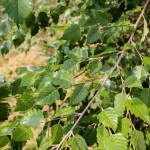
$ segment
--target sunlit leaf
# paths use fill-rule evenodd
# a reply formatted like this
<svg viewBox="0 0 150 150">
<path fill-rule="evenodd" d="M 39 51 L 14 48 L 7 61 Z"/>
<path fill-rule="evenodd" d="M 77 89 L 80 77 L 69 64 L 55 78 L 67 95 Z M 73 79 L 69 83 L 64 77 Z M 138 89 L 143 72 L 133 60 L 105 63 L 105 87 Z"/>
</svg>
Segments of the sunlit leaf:
<svg viewBox="0 0 150 150">
<path fill-rule="evenodd" d="M 0 136 L 0 148 L 1 148 L 8 144 L 9 142 L 10 144 L 10 139 L 6 136 Z"/>
<path fill-rule="evenodd" d="M 134 75 L 132 75 L 128 77 L 124 82 L 123 86 L 126 87 L 130 88 L 137 87 L 141 88 L 142 86 L 141 80 L 136 78 Z"/>
<path fill-rule="evenodd" d="M 104 143 L 105 138 L 109 136 L 109 132 L 108 131 L 105 127 L 106 126 L 100 125 L 102 126 L 98 126 L 97 131 L 97 140 L 99 149 L 104 150 L 105 150 Z"/>
<path fill-rule="evenodd" d="M 126 96 L 122 93 L 120 93 L 115 96 L 114 107 L 119 117 L 120 115 L 120 117 L 123 116 L 125 109 L 125 104 Z"/>
<path fill-rule="evenodd" d="M 143 66 L 136 66 L 133 71 L 133 73 L 138 80 L 140 79 L 142 81 L 146 80 L 148 73 Z"/>
<path fill-rule="evenodd" d="M 14 130 L 13 135 L 13 136 L 12 140 L 15 141 L 26 141 L 32 138 L 33 136 L 32 130 L 28 127 L 24 125 L 20 125 Z"/>
<path fill-rule="evenodd" d="M 73 76 L 72 73 L 71 73 L 68 71 L 64 70 L 60 70 L 60 71 L 55 72 L 52 78 L 52 82 L 56 85 L 58 85 L 64 88 L 68 88 L 71 84 L 73 80 Z"/>
<path fill-rule="evenodd" d="M 52 143 L 56 143 L 55 144 L 59 142 L 61 139 L 63 135 L 63 129 L 61 125 L 59 124 L 55 124 L 57 125 L 53 125 L 51 131 L 52 129 L 52 134 L 51 132 L 52 136 Z"/>
<path fill-rule="evenodd" d="M 40 110 L 32 109 L 34 110 L 27 111 L 27 114 L 26 112 L 20 122 L 20 124 L 27 125 L 25 126 L 35 127 L 39 126 L 41 122 L 44 118 L 43 114 L 42 114 L 41 110 Z"/>
<path fill-rule="evenodd" d="M 3 136 L 10 135 L 15 127 L 15 124 L 10 122 L 11 123 L 7 123 L 1 126 L 0 127 L 0 136 Z"/>
<path fill-rule="evenodd" d="M 104 141 L 105 149 L 110 150 L 127 150 L 127 142 L 128 142 L 126 138 L 120 133 L 116 133 L 116 134 L 111 135 L 108 137 L 106 137 Z"/>
<path fill-rule="evenodd" d="M 108 108 L 101 112 L 98 116 L 99 122 L 103 124 L 104 126 L 112 128 L 115 133 L 117 127 L 118 121 L 118 116 L 114 109 L 115 108 L 108 107 L 110 108 Z"/>
<path fill-rule="evenodd" d="M 143 132 L 137 130 L 133 130 L 131 134 L 131 139 L 130 139 L 133 144 L 134 148 L 134 149 L 139 150 L 146 150 L 146 147 L 144 137 Z"/>
<path fill-rule="evenodd" d="M 87 144 L 86 143 L 83 137 L 79 135 L 76 135 L 70 139 L 70 143 L 71 147 L 70 146 L 71 150 L 88 150 Z"/>
<path fill-rule="evenodd" d="M 134 98 L 130 99 L 126 101 L 126 105 L 127 109 L 129 109 L 131 112 L 133 114 L 137 117 L 139 117 L 143 120 L 148 123 L 150 123 L 150 120 L 149 111 L 144 102 L 143 102 L 138 98 Z"/>
<path fill-rule="evenodd" d="M 149 31 L 148 25 L 146 20 L 144 16 L 143 17 L 144 21 L 143 34 L 141 41 L 142 42 L 144 42 L 147 35 L 148 35 Z"/>
<path fill-rule="evenodd" d="M 62 108 L 58 110 L 58 112 L 53 116 L 56 117 L 62 117 L 73 114 L 75 112 L 75 108 L 71 107 L 66 107 L 68 108 Z"/>
</svg>

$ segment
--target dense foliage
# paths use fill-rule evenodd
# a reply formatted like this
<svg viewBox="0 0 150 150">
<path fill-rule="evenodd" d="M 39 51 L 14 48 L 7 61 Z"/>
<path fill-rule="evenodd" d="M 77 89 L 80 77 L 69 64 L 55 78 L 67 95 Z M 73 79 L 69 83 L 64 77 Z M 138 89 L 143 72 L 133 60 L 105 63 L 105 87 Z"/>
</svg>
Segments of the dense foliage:
<svg viewBox="0 0 150 150">
<path fill-rule="evenodd" d="M 148 35 L 149 29 L 149 16 L 150 10 L 147 8 L 149 1 L 137 0 L 69 0 L 54 0 L 50 1 L 46 0 L 1 0 L 2 9 L 0 23 L 0 41 L 1 45 L 0 49 L 2 55 L 7 54 L 12 47 L 22 47 L 25 51 L 31 46 L 32 38 L 38 38 L 43 35 L 49 38 L 39 41 L 43 43 L 43 49 L 47 51 L 53 50 L 54 54 L 47 59 L 47 65 L 39 67 L 33 67 L 29 68 L 21 67 L 16 70 L 17 75 L 12 81 L 7 82 L 3 76 L 0 76 L 0 148 L 17 150 L 24 149 L 36 149 L 40 150 L 53 149 L 61 149 L 86 150 L 90 148 L 93 150 L 128 150 L 143 150 L 150 149 L 150 86 L 149 82 L 150 78 L 150 57 L 149 40 Z"/>
</svg>

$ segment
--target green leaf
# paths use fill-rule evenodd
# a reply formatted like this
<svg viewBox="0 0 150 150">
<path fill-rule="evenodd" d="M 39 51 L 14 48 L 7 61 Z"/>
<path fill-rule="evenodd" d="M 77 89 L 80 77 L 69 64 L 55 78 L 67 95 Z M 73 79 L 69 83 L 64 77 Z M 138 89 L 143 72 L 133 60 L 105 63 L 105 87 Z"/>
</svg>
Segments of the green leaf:
<svg viewBox="0 0 150 150">
<path fill-rule="evenodd" d="M 8 36 L 8 35 L 11 31 L 11 25 L 9 21 L 7 20 L 2 20 L 0 23 L 0 32 L 4 37 Z"/>
<path fill-rule="evenodd" d="M 1 148 L 8 144 L 9 142 L 10 144 L 10 141 L 8 137 L 6 136 L 0 136 L 0 148 Z"/>
<path fill-rule="evenodd" d="M 56 117 L 62 117 L 70 115 L 74 113 L 75 112 L 75 108 L 71 107 L 66 107 L 68 108 L 62 108 L 58 110 L 58 112 L 53 116 Z"/>
<path fill-rule="evenodd" d="M 52 136 L 52 143 L 54 144 L 59 143 L 63 135 L 63 129 L 61 125 L 59 124 L 55 124 L 57 125 L 53 125 L 51 131 L 52 129 L 52 134 L 51 132 Z"/>
<path fill-rule="evenodd" d="M 126 137 L 128 137 L 128 135 L 131 131 L 132 130 L 131 127 L 132 124 L 130 119 L 126 118 L 122 118 L 121 123 L 121 133 Z"/>
<path fill-rule="evenodd" d="M 61 26 L 55 25 L 51 26 L 52 29 L 56 31 L 63 31 L 67 29 L 68 27 L 68 25 Z"/>
<path fill-rule="evenodd" d="M 127 50 L 132 50 L 133 49 L 133 45 L 128 43 L 127 42 L 124 46 L 124 49 Z"/>
<path fill-rule="evenodd" d="M 103 124 L 104 126 L 112 128 L 115 133 L 117 127 L 118 121 L 118 116 L 114 109 L 115 108 L 108 107 L 110 108 L 108 108 L 101 112 L 98 116 L 99 122 Z"/>
<path fill-rule="evenodd" d="M 98 125 L 97 132 L 97 140 L 98 146 L 100 150 L 105 150 L 104 143 L 104 139 L 109 136 L 109 132 L 108 131 L 105 127 L 106 126 L 101 125 L 99 127 Z"/>
<path fill-rule="evenodd" d="M 90 62 L 88 67 L 90 74 L 94 74 L 99 72 L 102 67 L 102 63 L 100 62 L 101 61 L 95 60 Z"/>
<path fill-rule="evenodd" d="M 11 140 L 16 141 L 26 141 L 32 138 L 33 136 L 32 130 L 28 127 L 24 125 L 20 125 L 14 130 L 13 135 L 13 139 Z"/>
<path fill-rule="evenodd" d="M 92 10 L 94 17 L 99 24 L 103 26 L 108 25 L 112 20 L 112 16 L 106 12 L 98 11 L 95 9 Z"/>
<path fill-rule="evenodd" d="M 20 124 L 21 124 L 32 127 L 38 127 L 39 126 L 41 122 L 44 118 L 43 114 L 41 110 L 33 109 L 34 110 L 30 110 L 26 112 L 20 122 Z"/>
<path fill-rule="evenodd" d="M 127 109 L 129 109 L 131 112 L 133 114 L 137 117 L 139 117 L 143 120 L 148 123 L 150 123 L 150 120 L 149 111 L 144 102 L 138 98 L 133 98 L 131 99 L 130 99 L 126 101 L 126 105 Z"/>
<path fill-rule="evenodd" d="M 90 28 L 89 29 L 87 35 L 86 41 L 89 45 L 90 44 L 97 42 L 100 38 L 100 34 L 99 29 L 95 26 Z"/>
<path fill-rule="evenodd" d="M 76 135 L 70 139 L 70 145 L 71 145 L 70 149 L 73 150 L 88 150 L 87 144 L 86 143 L 84 139 L 84 138 L 79 135 Z"/>
<path fill-rule="evenodd" d="M 1 126 L 0 127 L 0 136 L 3 136 L 10 135 L 15 127 L 15 124 L 10 122 L 10 123 L 5 124 Z"/>
<path fill-rule="evenodd" d="M 47 86 L 39 90 L 39 94 L 38 99 L 36 102 L 36 105 L 43 105 L 41 106 L 45 105 L 49 105 L 53 104 L 56 100 L 59 100 L 60 96 L 58 91 L 55 87 L 50 84 L 50 85 Z"/>
<path fill-rule="evenodd" d="M 142 42 L 144 42 L 147 35 L 148 35 L 149 31 L 148 25 L 146 20 L 144 16 L 143 17 L 144 21 L 143 34 L 141 41 Z"/>
<path fill-rule="evenodd" d="M 70 71 L 71 72 L 77 70 L 77 65 L 75 61 L 71 59 L 69 59 L 65 61 L 64 62 L 61 67 L 62 70 Z"/>
<path fill-rule="evenodd" d="M 127 11 L 126 13 L 129 15 L 133 14 L 133 13 L 141 11 L 141 7 L 139 6 L 137 6 L 131 10 Z"/>
<path fill-rule="evenodd" d="M 13 41 L 14 46 L 16 47 L 23 43 L 25 39 L 25 34 L 22 30 L 18 30 L 14 32 L 13 35 L 12 39 Z"/>
<path fill-rule="evenodd" d="M 65 52 L 68 57 L 72 59 L 76 62 L 78 62 L 86 60 L 88 57 L 88 52 L 89 48 L 86 46 L 82 47 L 81 49 L 77 49 L 70 51 L 71 50 L 66 50 Z"/>
<path fill-rule="evenodd" d="M 142 81 L 146 80 L 148 73 L 143 66 L 136 66 L 133 71 L 134 76 L 139 80 L 140 79 Z"/>
<path fill-rule="evenodd" d="M 28 16 L 31 13 L 32 9 L 32 4 L 31 0 L 9 0 L 5 1 L 7 0 L 2 0 L 3 7 L 5 8 L 6 13 L 8 13 L 8 14 L 14 21 L 17 25 L 21 24 Z"/>
<path fill-rule="evenodd" d="M 88 88 L 84 85 L 79 85 L 75 87 L 71 95 L 70 100 L 70 105 L 77 105 L 78 104 L 85 99 L 89 92 L 88 93 Z"/>
<path fill-rule="evenodd" d="M 150 107 L 150 89 L 149 88 L 145 88 L 145 90 L 144 88 L 140 94 L 139 93 L 139 98 L 145 103 L 148 108 Z"/>
<path fill-rule="evenodd" d="M 120 93 L 115 96 L 114 107 L 119 117 L 122 117 L 124 113 L 125 109 L 125 105 L 126 95 L 122 93 Z"/>
<path fill-rule="evenodd" d="M 150 57 L 146 56 L 142 58 L 144 59 L 142 61 L 147 70 L 150 71 Z"/>
<path fill-rule="evenodd" d="M 28 73 L 24 76 L 23 76 L 20 86 L 29 86 L 33 85 L 35 81 L 35 77 L 33 72 L 30 72 Z"/>
<path fill-rule="evenodd" d="M 12 42 L 10 41 L 3 41 L 2 45 L 0 47 L 1 54 L 3 55 L 8 53 L 12 45 Z"/>
<path fill-rule="evenodd" d="M 42 141 L 38 149 L 40 150 L 44 150 L 48 149 L 51 145 L 51 138 L 49 137 L 44 137 L 44 139 L 42 139 Z"/>
<path fill-rule="evenodd" d="M 126 87 L 131 88 L 136 87 L 141 88 L 142 87 L 141 80 L 136 78 L 134 75 L 132 75 L 128 77 L 124 82 L 123 86 Z"/>
<path fill-rule="evenodd" d="M 120 133 L 115 133 L 117 134 L 114 134 L 108 137 L 106 137 L 104 141 L 105 149 L 110 150 L 127 150 L 127 142 L 128 142 L 126 138 Z"/>
<path fill-rule="evenodd" d="M 149 66 L 150 66 L 150 57 L 146 56 L 142 58 L 144 59 L 142 60 L 144 64 L 144 65 Z"/>
<path fill-rule="evenodd" d="M 131 139 L 130 140 L 134 147 L 134 149 L 139 150 L 146 150 L 145 141 L 144 136 L 142 132 L 137 130 L 133 130 L 131 134 Z"/>
<path fill-rule="evenodd" d="M 73 24 L 68 28 L 66 29 L 62 37 L 63 40 L 66 40 L 74 42 L 78 41 L 80 39 L 81 35 L 80 27 L 78 25 L 74 24 Z"/>
<path fill-rule="evenodd" d="M 53 75 L 52 80 L 53 84 L 58 85 L 64 88 L 66 88 L 70 87 L 71 84 L 73 80 L 73 76 L 72 73 L 69 72 L 64 70 L 62 70 L 55 72 Z"/>
<path fill-rule="evenodd" d="M 88 146 L 93 146 L 91 145 L 95 144 L 96 140 L 96 128 L 92 126 L 91 127 L 87 127 L 85 130 L 85 132 L 83 136 L 83 137 L 85 140 Z"/>
<path fill-rule="evenodd" d="M 17 101 L 16 107 L 16 111 L 24 111 L 29 109 L 32 108 L 35 102 L 34 97 L 33 99 L 33 94 L 29 93 L 23 93 L 23 95 L 21 95 L 21 96 Z"/>
<path fill-rule="evenodd" d="M 41 28 L 44 28 L 48 26 L 49 24 L 49 18 L 46 12 L 39 12 L 37 19 L 38 19 L 39 23 Z"/>
</svg>

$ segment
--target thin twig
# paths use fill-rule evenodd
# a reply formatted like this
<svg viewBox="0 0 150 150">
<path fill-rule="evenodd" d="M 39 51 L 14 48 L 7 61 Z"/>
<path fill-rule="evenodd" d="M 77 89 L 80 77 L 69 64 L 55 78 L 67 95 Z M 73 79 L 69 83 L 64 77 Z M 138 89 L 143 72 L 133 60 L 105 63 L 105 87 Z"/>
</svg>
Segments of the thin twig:
<svg viewBox="0 0 150 150">
<path fill-rule="evenodd" d="M 99 89 L 91 100 L 80 115 L 79 117 L 74 124 L 70 130 L 63 138 L 61 142 L 56 146 L 56 150 L 60 150 L 59 149 L 63 143 L 66 138 L 69 137 L 79 122 L 84 115 L 85 113 L 94 101 L 95 99 L 102 90 L 105 84 L 109 77 L 115 69 L 116 69 L 120 62 L 125 52 L 125 49 L 122 50 L 117 62 L 116 63 L 109 73 L 105 78 L 102 83 L 102 85 L 100 89 Z M 149 2 L 149 0 L 147 0 L 141 13 L 136 22 L 134 26 L 135 30 L 137 29 L 139 23 L 142 17 Z M 131 43 L 134 36 L 135 31 L 130 35 L 130 37 L 127 43 Z"/>
</svg>

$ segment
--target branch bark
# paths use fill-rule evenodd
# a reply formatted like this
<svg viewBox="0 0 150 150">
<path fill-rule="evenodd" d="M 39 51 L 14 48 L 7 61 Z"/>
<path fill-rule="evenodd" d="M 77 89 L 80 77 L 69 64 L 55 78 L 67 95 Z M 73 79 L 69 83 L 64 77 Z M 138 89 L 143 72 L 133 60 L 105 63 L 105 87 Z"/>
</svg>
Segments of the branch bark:
<svg viewBox="0 0 150 150">
<path fill-rule="evenodd" d="M 66 138 L 71 134 L 79 122 L 84 115 L 85 113 L 93 102 L 94 102 L 95 99 L 102 90 L 105 84 L 109 77 L 112 73 L 118 66 L 122 58 L 125 53 L 125 49 L 123 49 L 118 59 L 118 60 L 107 76 L 105 78 L 102 83 L 102 85 L 100 89 L 99 89 L 91 100 L 80 115 L 79 117 L 74 124 L 70 130 L 63 138 L 61 142 L 56 146 L 56 150 L 60 150 L 59 149 L 63 143 Z M 132 32 L 127 43 L 132 44 L 131 42 L 132 42 L 135 32 L 142 17 L 143 16 L 147 6 L 148 6 L 148 4 L 150 0 L 147 0 L 140 15 L 139 16 L 134 26 L 135 29 L 134 32 Z"/>
</svg>

